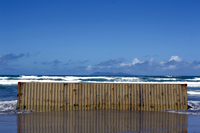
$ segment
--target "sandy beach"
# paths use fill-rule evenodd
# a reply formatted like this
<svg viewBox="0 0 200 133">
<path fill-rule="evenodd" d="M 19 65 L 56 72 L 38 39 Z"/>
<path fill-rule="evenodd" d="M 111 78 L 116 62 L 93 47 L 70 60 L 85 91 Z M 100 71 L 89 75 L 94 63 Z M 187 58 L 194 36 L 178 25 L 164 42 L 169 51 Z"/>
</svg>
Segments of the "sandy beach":
<svg viewBox="0 0 200 133">
<path fill-rule="evenodd" d="M 88 111 L 56 111 L 40 112 L 36 112 L 24 114 L 19 114 L 14 117 L 10 115 L 1 115 L 0 120 L 0 132 L 16 132 L 20 133 L 29 132 L 50 132 L 54 133 L 59 132 L 85 132 L 85 133 L 89 132 L 93 133 L 94 132 L 100 132 L 98 133 L 105 132 L 127 132 L 125 133 L 132 132 L 183 132 L 198 131 L 198 127 L 200 122 L 200 116 L 192 115 L 171 113 L 167 112 L 137 111 L 128 111 L 106 110 L 90 110 Z"/>
</svg>

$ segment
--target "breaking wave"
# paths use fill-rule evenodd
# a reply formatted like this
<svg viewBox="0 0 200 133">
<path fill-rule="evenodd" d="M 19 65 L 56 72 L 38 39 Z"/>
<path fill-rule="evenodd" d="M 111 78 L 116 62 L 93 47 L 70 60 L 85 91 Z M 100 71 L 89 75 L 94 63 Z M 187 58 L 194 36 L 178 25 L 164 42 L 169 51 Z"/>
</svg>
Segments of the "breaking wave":
<svg viewBox="0 0 200 133">
<path fill-rule="evenodd" d="M 189 109 L 187 110 L 177 110 L 179 111 L 173 110 L 166 110 L 166 112 L 176 113 L 183 114 L 189 114 L 196 115 L 200 115 L 200 101 L 190 101 L 192 100 L 188 101 L 188 105 Z"/>
<path fill-rule="evenodd" d="M 37 76 L 31 75 L 33 76 L 18 75 L 20 76 L 0 76 L 0 85 L 17 85 L 19 81 L 20 82 L 76 82 L 116 82 L 135 83 L 133 82 L 140 83 L 164 83 L 168 84 L 170 83 L 187 84 L 189 88 L 190 87 L 200 87 L 200 78 L 198 77 L 184 77 L 162 76 L 158 77 L 150 76 Z"/>
<path fill-rule="evenodd" d="M 17 100 L 12 100 L 14 101 L 0 101 L 0 114 L 17 114 L 26 113 L 35 112 L 33 110 L 29 110 L 25 111 L 18 110 L 16 109 L 17 105 Z"/>
</svg>

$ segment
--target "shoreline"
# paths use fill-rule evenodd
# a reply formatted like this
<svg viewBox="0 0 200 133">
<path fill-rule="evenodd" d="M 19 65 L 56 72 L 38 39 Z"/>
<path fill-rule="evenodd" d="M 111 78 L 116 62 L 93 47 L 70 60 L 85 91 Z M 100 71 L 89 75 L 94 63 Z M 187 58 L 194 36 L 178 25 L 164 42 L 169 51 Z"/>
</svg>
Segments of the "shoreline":
<svg viewBox="0 0 200 133">
<path fill-rule="evenodd" d="M 179 114 L 175 113 L 154 111 L 128 111 L 106 110 L 90 110 L 86 111 L 56 111 L 36 112 L 20 114 L 4 114 L 0 115 L 0 132 L 16 132 L 16 131 L 21 133 L 26 132 L 39 132 L 37 131 L 44 132 L 127 132 L 125 133 L 132 132 L 164 132 L 191 132 L 198 131 L 200 124 L 200 116 L 198 115 Z"/>
</svg>

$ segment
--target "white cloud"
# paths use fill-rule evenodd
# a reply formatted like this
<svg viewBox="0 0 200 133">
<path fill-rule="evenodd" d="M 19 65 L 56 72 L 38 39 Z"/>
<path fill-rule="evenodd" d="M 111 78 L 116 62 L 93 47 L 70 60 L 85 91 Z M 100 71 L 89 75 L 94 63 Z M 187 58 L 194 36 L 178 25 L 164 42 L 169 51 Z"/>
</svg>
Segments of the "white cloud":
<svg viewBox="0 0 200 133">
<path fill-rule="evenodd" d="M 174 61 L 181 62 L 182 60 L 180 57 L 176 56 L 171 56 L 170 60 L 168 61 Z"/>
<path fill-rule="evenodd" d="M 140 61 L 136 58 L 134 58 L 132 62 L 133 63 L 122 63 L 121 62 L 120 67 L 130 66 L 134 66 L 134 65 L 139 63 L 140 64 L 144 62 L 142 61 Z"/>
<path fill-rule="evenodd" d="M 128 64 L 124 63 L 122 63 L 121 62 L 120 67 L 131 66 L 131 63 L 126 63 Z"/>
<path fill-rule="evenodd" d="M 161 60 L 160 65 L 163 65 L 167 62 L 163 61 L 162 61 Z"/>
<path fill-rule="evenodd" d="M 90 64 L 86 69 L 86 70 L 91 71 L 92 70 L 92 66 Z"/>
<path fill-rule="evenodd" d="M 200 65 L 196 66 L 195 65 L 194 69 L 200 69 Z"/>
<path fill-rule="evenodd" d="M 170 65 L 166 67 L 165 66 L 163 70 L 175 70 L 176 69 L 176 65 Z"/>
<path fill-rule="evenodd" d="M 134 58 L 132 62 L 132 66 L 133 65 L 140 63 L 140 64 L 144 62 L 140 61 L 136 58 Z"/>
</svg>

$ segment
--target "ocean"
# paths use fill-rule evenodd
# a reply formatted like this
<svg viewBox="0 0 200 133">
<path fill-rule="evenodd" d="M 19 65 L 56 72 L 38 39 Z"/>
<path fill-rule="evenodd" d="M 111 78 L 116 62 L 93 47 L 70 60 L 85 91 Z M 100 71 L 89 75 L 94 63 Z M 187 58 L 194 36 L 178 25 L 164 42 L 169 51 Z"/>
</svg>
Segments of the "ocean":
<svg viewBox="0 0 200 133">
<path fill-rule="evenodd" d="M 99 82 L 106 82 L 121 83 L 119 82 L 128 83 L 180 83 L 187 84 L 188 104 L 190 108 L 187 111 L 183 110 L 179 111 L 171 110 L 166 110 L 166 111 L 175 113 L 190 114 L 200 115 L 200 76 L 80 76 L 62 76 L 56 75 L 51 76 L 47 75 L 0 75 L 0 114 L 17 114 L 34 112 L 34 110 L 26 111 L 22 111 L 16 110 L 17 100 L 17 96 L 18 82 L 92 82 L 90 83 Z"/>
</svg>

